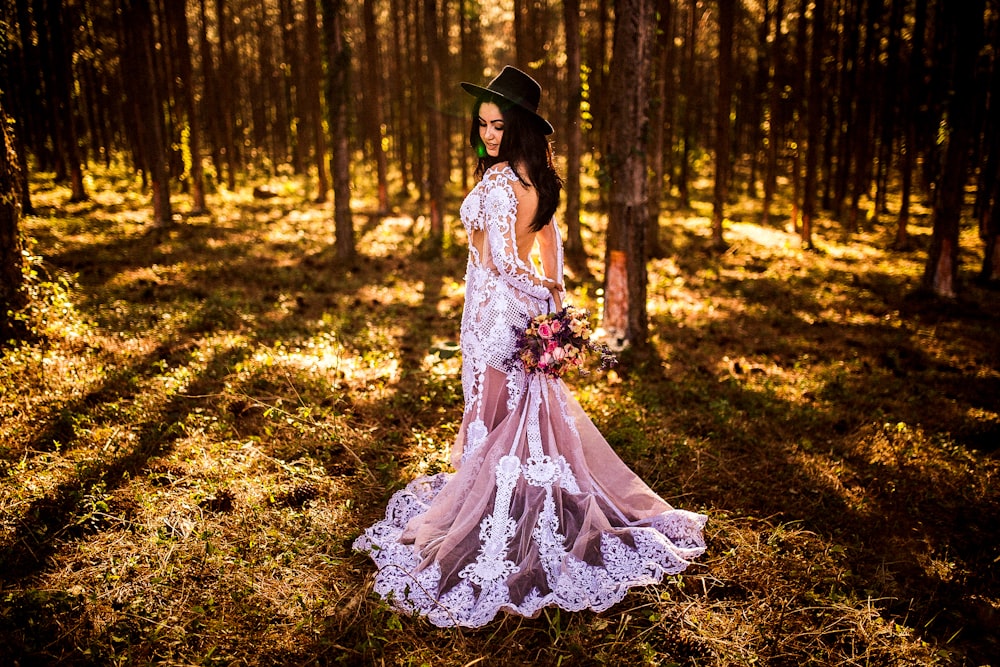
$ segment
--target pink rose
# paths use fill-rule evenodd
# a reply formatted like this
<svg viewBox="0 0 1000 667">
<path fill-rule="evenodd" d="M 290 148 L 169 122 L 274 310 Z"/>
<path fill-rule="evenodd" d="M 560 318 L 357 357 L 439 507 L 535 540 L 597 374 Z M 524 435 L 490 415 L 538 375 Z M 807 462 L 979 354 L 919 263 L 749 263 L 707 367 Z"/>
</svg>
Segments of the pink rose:
<svg viewBox="0 0 1000 667">
<path fill-rule="evenodd" d="M 552 327 L 547 323 L 542 323 L 538 328 L 538 332 L 539 336 L 545 339 L 551 339 L 553 334 Z"/>
</svg>

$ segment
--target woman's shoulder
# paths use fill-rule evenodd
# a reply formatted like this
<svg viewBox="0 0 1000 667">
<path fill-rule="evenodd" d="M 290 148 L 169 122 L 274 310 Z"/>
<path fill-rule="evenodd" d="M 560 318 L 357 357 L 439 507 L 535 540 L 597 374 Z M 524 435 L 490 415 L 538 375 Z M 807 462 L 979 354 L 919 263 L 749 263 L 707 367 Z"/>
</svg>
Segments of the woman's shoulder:
<svg viewBox="0 0 1000 667">
<path fill-rule="evenodd" d="M 511 181 L 518 180 L 517 174 L 507 161 L 503 161 L 494 164 L 485 170 L 482 180 L 496 180 L 504 178 Z"/>
</svg>

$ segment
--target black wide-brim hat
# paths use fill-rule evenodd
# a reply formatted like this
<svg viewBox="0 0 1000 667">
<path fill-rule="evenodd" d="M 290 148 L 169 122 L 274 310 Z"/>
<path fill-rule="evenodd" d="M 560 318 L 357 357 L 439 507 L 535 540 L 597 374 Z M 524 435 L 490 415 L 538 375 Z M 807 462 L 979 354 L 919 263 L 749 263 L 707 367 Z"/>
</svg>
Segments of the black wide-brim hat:
<svg viewBox="0 0 1000 667">
<path fill-rule="evenodd" d="M 553 134 L 553 128 L 551 124 L 537 113 L 541 92 L 541 87 L 534 79 L 524 72 L 512 66 L 505 66 L 501 73 L 497 76 L 484 88 L 474 84 L 464 82 L 460 84 L 465 91 L 479 98 L 487 96 L 495 96 L 510 102 L 527 111 L 536 119 L 540 128 L 545 135 Z"/>
</svg>

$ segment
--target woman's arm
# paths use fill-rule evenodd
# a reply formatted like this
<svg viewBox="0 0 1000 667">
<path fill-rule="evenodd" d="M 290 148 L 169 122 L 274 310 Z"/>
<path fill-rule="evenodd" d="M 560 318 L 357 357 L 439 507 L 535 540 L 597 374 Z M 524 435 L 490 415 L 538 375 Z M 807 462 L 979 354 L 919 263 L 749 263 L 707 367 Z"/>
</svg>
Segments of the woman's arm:
<svg viewBox="0 0 1000 667">
<path fill-rule="evenodd" d="M 557 282 L 537 275 L 519 255 L 518 232 L 531 208 L 531 196 L 523 186 L 513 183 L 501 172 L 487 174 L 484 178 L 484 201 L 489 217 L 487 226 L 490 257 L 500 276 L 508 285 L 537 299 L 549 299 L 551 288 L 557 286 Z"/>
<path fill-rule="evenodd" d="M 563 253 L 561 236 L 554 220 L 537 233 L 536 237 L 539 247 L 542 269 L 545 276 L 552 284 L 546 285 L 549 289 L 557 310 L 561 309 L 562 294 L 565 290 L 563 282 Z"/>
</svg>

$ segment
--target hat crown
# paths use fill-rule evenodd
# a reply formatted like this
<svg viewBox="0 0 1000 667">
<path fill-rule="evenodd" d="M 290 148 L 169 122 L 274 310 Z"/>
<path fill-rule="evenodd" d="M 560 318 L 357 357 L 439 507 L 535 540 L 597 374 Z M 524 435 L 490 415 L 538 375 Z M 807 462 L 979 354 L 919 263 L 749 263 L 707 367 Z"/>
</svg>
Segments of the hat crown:
<svg viewBox="0 0 1000 667">
<path fill-rule="evenodd" d="M 541 90 L 539 84 L 527 74 L 511 66 L 505 66 L 501 73 L 497 76 L 487 85 L 487 89 L 533 112 L 537 112 Z"/>
</svg>

